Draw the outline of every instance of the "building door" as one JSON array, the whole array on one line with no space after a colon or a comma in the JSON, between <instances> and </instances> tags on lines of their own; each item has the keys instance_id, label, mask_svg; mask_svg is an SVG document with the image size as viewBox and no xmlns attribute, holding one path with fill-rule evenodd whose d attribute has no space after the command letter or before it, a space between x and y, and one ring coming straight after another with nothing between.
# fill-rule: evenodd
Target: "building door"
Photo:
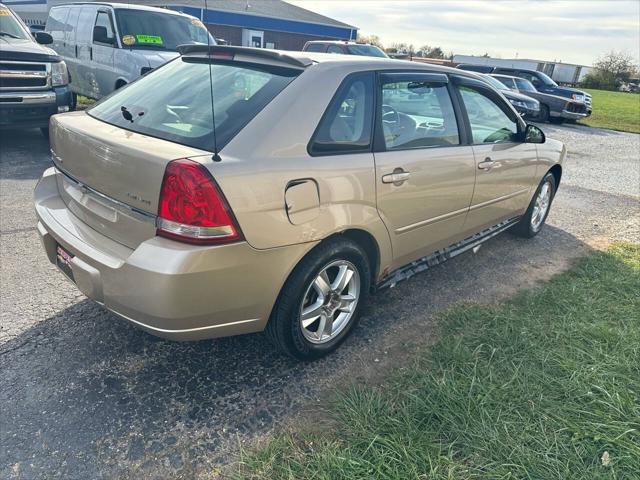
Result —
<instances>
[{"instance_id":1,"label":"building door","mask_svg":"<svg viewBox=\"0 0 640 480\"><path fill-rule=\"evenodd\" d=\"M242 35L243 39L243 46L258 48L264 48L264 31L257 31L253 30L243 29Z\"/></svg>"}]
</instances>

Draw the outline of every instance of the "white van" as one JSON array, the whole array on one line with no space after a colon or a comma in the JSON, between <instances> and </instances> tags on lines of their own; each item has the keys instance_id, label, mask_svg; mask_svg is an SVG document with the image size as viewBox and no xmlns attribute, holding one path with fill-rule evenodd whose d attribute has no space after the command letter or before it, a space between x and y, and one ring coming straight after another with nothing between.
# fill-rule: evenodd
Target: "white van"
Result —
<instances>
[{"instance_id":1,"label":"white van","mask_svg":"<svg viewBox=\"0 0 640 480\"><path fill-rule=\"evenodd\" d=\"M71 91L97 100L177 56L176 47L182 44L215 44L215 41L201 21L194 17L170 10L129 4L88 2L56 5L50 10L45 29L53 38L52 48L64 59L68 66Z\"/></svg>"}]
</instances>

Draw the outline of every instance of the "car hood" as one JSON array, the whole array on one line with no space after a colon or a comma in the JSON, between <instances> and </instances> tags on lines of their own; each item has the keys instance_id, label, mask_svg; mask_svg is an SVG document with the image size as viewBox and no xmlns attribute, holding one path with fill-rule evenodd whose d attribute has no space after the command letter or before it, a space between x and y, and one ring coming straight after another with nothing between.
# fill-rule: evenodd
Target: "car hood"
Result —
<instances>
[{"instance_id":1,"label":"car hood","mask_svg":"<svg viewBox=\"0 0 640 480\"><path fill-rule=\"evenodd\" d=\"M60 61L60 57L56 54L54 50L39 44L32 40L28 39L15 39L2 36L0 39L0 59L5 60L30 61Z\"/></svg>"},{"instance_id":2,"label":"car hood","mask_svg":"<svg viewBox=\"0 0 640 480\"><path fill-rule=\"evenodd\" d=\"M587 96L586 92L577 89L566 87L558 87L556 88L555 89L555 94L558 95L564 96L565 95L569 96L575 93L577 94Z\"/></svg>"},{"instance_id":3,"label":"car hood","mask_svg":"<svg viewBox=\"0 0 640 480\"><path fill-rule=\"evenodd\" d=\"M507 99L511 99L526 102L536 102L537 104L537 100L529 96L525 95L521 93L510 90L502 90L501 92Z\"/></svg>"},{"instance_id":4,"label":"car hood","mask_svg":"<svg viewBox=\"0 0 640 480\"><path fill-rule=\"evenodd\" d=\"M175 58L180 54L174 51L138 50L136 52L142 55L149 64L149 67L156 68Z\"/></svg>"}]
</instances>

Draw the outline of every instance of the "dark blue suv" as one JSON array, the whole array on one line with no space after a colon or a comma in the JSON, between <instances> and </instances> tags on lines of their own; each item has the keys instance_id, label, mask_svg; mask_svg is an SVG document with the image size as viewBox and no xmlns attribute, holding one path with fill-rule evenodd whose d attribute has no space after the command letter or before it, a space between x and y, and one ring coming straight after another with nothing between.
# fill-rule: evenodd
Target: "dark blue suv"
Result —
<instances>
[{"instance_id":1,"label":"dark blue suv","mask_svg":"<svg viewBox=\"0 0 640 480\"><path fill-rule=\"evenodd\" d=\"M554 95L571 99L577 102L585 103L587 116L591 115L592 111L592 100L591 95L583 91L567 87L560 86L552 79L544 73L539 71L516 68L502 67L494 67L482 65L461 64L457 68L464 70L519 77L529 80L539 92Z\"/></svg>"}]
</instances>

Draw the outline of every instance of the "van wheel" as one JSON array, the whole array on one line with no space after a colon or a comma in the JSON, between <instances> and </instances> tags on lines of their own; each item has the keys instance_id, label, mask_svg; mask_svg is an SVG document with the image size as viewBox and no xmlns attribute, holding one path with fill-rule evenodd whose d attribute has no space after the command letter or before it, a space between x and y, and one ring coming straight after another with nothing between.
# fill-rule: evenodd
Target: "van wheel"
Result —
<instances>
[{"instance_id":1,"label":"van wheel","mask_svg":"<svg viewBox=\"0 0 640 480\"><path fill-rule=\"evenodd\" d=\"M336 237L319 245L298 264L286 282L278 298L266 328L267 335L280 350L296 359L311 360L324 356L337 348L353 329L357 322L362 305L367 299L370 286L371 273L366 253L359 245L350 240Z\"/></svg>"},{"instance_id":2,"label":"van wheel","mask_svg":"<svg viewBox=\"0 0 640 480\"><path fill-rule=\"evenodd\" d=\"M121 80L117 82L115 86L115 90L117 90L128 84L124 81Z\"/></svg>"},{"instance_id":3,"label":"van wheel","mask_svg":"<svg viewBox=\"0 0 640 480\"><path fill-rule=\"evenodd\" d=\"M512 233L523 238L532 238L540 232L548 215L556 190L556 184L554 175L550 171L544 177L538 187L531 201L527 210L520 220L511 230Z\"/></svg>"}]
</instances>

